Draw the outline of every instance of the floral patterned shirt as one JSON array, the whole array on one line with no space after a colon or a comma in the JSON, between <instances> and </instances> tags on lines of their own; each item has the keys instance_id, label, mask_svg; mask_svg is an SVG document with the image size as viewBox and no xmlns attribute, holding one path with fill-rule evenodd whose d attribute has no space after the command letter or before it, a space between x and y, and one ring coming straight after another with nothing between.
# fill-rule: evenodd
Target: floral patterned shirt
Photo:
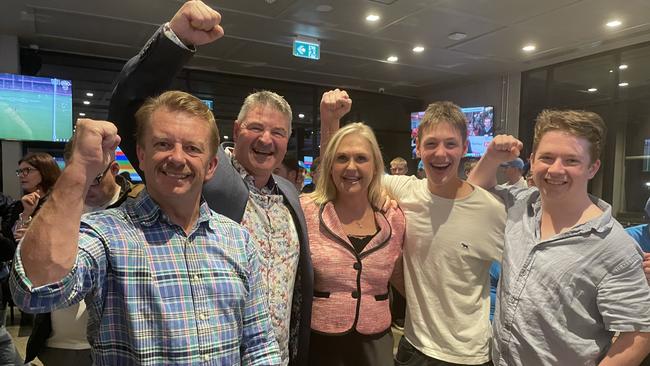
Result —
<instances>
[{"instance_id":1,"label":"floral patterned shirt","mask_svg":"<svg viewBox=\"0 0 650 366\"><path fill-rule=\"evenodd\" d=\"M241 175L249 190L249 197L241 224L248 229L251 235L251 239L258 249L261 262L261 277L267 293L272 324L280 349L283 365L288 365L289 359L289 334L293 291L298 264L300 247L298 234L289 209L284 203L284 198L278 189L272 176L266 185L259 189L255 185L254 179L240 164L235 157L231 155L233 165Z\"/></svg>"}]
</instances>

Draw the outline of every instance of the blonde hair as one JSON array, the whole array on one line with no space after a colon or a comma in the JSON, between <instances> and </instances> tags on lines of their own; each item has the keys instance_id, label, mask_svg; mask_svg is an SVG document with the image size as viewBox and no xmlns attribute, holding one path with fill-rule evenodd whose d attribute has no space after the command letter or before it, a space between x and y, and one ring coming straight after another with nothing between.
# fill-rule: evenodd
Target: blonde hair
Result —
<instances>
[{"instance_id":1,"label":"blonde hair","mask_svg":"<svg viewBox=\"0 0 650 366\"><path fill-rule=\"evenodd\" d=\"M329 142L320 158L320 164L319 166L320 174L316 183L316 188L314 192L309 195L315 203L321 205L329 201L333 201L337 195L337 191L331 176L331 170L338 150L342 140L346 137L352 135L357 135L366 139L371 147L371 155L373 160L374 174L370 182L368 189L368 200L376 209L382 206L382 195L381 178L383 174L384 162L379 146L374 133L370 127L361 122L357 122L349 124L338 130Z\"/></svg>"},{"instance_id":2,"label":"blonde hair","mask_svg":"<svg viewBox=\"0 0 650 366\"><path fill-rule=\"evenodd\" d=\"M167 91L156 97L148 98L135 114L136 124L136 131L135 135L137 143L143 147L143 140L146 130L151 123L150 119L154 112L160 108L164 108L172 112L182 112L204 120L208 123L210 135L209 138L209 147L212 155L216 154L220 141L219 131L213 114L207 106L201 100L190 94L180 91Z\"/></svg>"},{"instance_id":3,"label":"blonde hair","mask_svg":"<svg viewBox=\"0 0 650 366\"><path fill-rule=\"evenodd\" d=\"M448 101L440 101L429 104L426 110L422 120L418 128L418 143L420 143L425 131L441 123L447 123L449 124L460 133L463 145L467 139L467 120L460 107L453 103Z\"/></svg>"},{"instance_id":4,"label":"blonde hair","mask_svg":"<svg viewBox=\"0 0 650 366\"><path fill-rule=\"evenodd\" d=\"M599 159L605 141L606 133L606 125L600 116L593 112L578 110L543 110L538 116L536 120L533 144L533 153L535 153L540 142L544 134L551 131L558 131L567 133L574 136L586 139L590 144L590 159L592 164Z\"/></svg>"},{"instance_id":5,"label":"blonde hair","mask_svg":"<svg viewBox=\"0 0 650 366\"><path fill-rule=\"evenodd\" d=\"M395 157L389 164L391 167L393 164L398 165L405 167L407 166L407 162L404 158L400 157Z\"/></svg>"}]
</instances>

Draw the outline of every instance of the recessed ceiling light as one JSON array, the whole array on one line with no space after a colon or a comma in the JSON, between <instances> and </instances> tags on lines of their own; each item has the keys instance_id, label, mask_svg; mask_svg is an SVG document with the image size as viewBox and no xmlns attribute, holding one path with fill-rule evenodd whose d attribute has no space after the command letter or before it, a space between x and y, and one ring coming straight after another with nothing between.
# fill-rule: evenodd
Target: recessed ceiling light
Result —
<instances>
[{"instance_id":1,"label":"recessed ceiling light","mask_svg":"<svg viewBox=\"0 0 650 366\"><path fill-rule=\"evenodd\" d=\"M224 135L223 138L225 140L229 139L229 136L228 135Z\"/></svg>"},{"instance_id":2,"label":"recessed ceiling light","mask_svg":"<svg viewBox=\"0 0 650 366\"><path fill-rule=\"evenodd\" d=\"M86 100L84 100L83 103L85 105L90 105L91 102Z\"/></svg>"},{"instance_id":3,"label":"recessed ceiling light","mask_svg":"<svg viewBox=\"0 0 650 366\"><path fill-rule=\"evenodd\" d=\"M87 92L86 95L86 96L91 97L95 96L93 95L95 94L91 92Z\"/></svg>"},{"instance_id":4,"label":"recessed ceiling light","mask_svg":"<svg viewBox=\"0 0 650 366\"><path fill-rule=\"evenodd\" d=\"M81 113L80 111L79 116L84 117L86 116L86 114L82 112Z\"/></svg>"},{"instance_id":5,"label":"recessed ceiling light","mask_svg":"<svg viewBox=\"0 0 650 366\"><path fill-rule=\"evenodd\" d=\"M593 92L591 93L598 91L598 89L596 88L590 88L586 90L589 92Z\"/></svg>"},{"instance_id":6,"label":"recessed ceiling light","mask_svg":"<svg viewBox=\"0 0 650 366\"><path fill-rule=\"evenodd\" d=\"M611 69L610 68L609 73L613 73L613 70Z\"/></svg>"},{"instance_id":7,"label":"recessed ceiling light","mask_svg":"<svg viewBox=\"0 0 650 366\"><path fill-rule=\"evenodd\" d=\"M396 62L398 61L398 57L396 56L389 56L386 60L389 62Z\"/></svg>"},{"instance_id":8,"label":"recessed ceiling light","mask_svg":"<svg viewBox=\"0 0 650 366\"><path fill-rule=\"evenodd\" d=\"M413 52L420 53L424 51L424 47L422 46L416 46L413 48Z\"/></svg>"},{"instance_id":9,"label":"recessed ceiling light","mask_svg":"<svg viewBox=\"0 0 650 366\"><path fill-rule=\"evenodd\" d=\"M521 49L526 52L531 52L535 50L536 48L536 46L531 44L527 45L526 45Z\"/></svg>"},{"instance_id":10,"label":"recessed ceiling light","mask_svg":"<svg viewBox=\"0 0 650 366\"><path fill-rule=\"evenodd\" d=\"M298 116L301 120L302 119L306 116L302 113L299 113Z\"/></svg>"},{"instance_id":11,"label":"recessed ceiling light","mask_svg":"<svg viewBox=\"0 0 650 366\"><path fill-rule=\"evenodd\" d=\"M322 4L324 5L319 5L316 7L316 11L321 12L331 12L333 9L334 8L330 5Z\"/></svg>"},{"instance_id":12,"label":"recessed ceiling light","mask_svg":"<svg viewBox=\"0 0 650 366\"><path fill-rule=\"evenodd\" d=\"M619 68L620 70L624 70L628 68L628 65L624 64L621 64L620 66L619 64Z\"/></svg>"},{"instance_id":13,"label":"recessed ceiling light","mask_svg":"<svg viewBox=\"0 0 650 366\"><path fill-rule=\"evenodd\" d=\"M366 20L372 22L378 21L380 18L380 16L375 14L369 14L368 16L367 14Z\"/></svg>"},{"instance_id":14,"label":"recessed ceiling light","mask_svg":"<svg viewBox=\"0 0 650 366\"><path fill-rule=\"evenodd\" d=\"M620 20L610 20L612 21L608 21L606 24L607 27L614 28L619 26L623 24L622 23Z\"/></svg>"},{"instance_id":15,"label":"recessed ceiling light","mask_svg":"<svg viewBox=\"0 0 650 366\"><path fill-rule=\"evenodd\" d=\"M649 187L650 187L650 182L646 182L645 185Z\"/></svg>"},{"instance_id":16,"label":"recessed ceiling light","mask_svg":"<svg viewBox=\"0 0 650 366\"><path fill-rule=\"evenodd\" d=\"M452 40L461 40L467 37L467 34L460 32L453 32L448 35L448 38Z\"/></svg>"},{"instance_id":17,"label":"recessed ceiling light","mask_svg":"<svg viewBox=\"0 0 650 366\"><path fill-rule=\"evenodd\" d=\"M626 87L630 84L627 82L622 82L618 84L620 87Z\"/></svg>"}]
</instances>

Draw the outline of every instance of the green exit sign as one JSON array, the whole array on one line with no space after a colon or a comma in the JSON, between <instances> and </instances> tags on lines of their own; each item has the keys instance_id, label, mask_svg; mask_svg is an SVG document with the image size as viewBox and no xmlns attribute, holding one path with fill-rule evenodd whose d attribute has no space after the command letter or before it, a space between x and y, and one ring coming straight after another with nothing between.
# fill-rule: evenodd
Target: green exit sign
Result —
<instances>
[{"instance_id":1,"label":"green exit sign","mask_svg":"<svg viewBox=\"0 0 650 366\"><path fill-rule=\"evenodd\" d=\"M320 43L316 40L295 39L293 43L293 55L297 57L310 59L315 60L320 60Z\"/></svg>"}]
</instances>

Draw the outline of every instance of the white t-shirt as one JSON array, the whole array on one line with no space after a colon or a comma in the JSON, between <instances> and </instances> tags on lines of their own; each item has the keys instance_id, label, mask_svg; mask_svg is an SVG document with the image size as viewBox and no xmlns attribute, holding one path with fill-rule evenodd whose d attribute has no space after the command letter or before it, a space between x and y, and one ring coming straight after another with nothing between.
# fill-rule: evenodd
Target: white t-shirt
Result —
<instances>
[{"instance_id":1,"label":"white t-shirt","mask_svg":"<svg viewBox=\"0 0 650 366\"><path fill-rule=\"evenodd\" d=\"M91 349L87 339L86 331L88 318L85 302L83 301L69 307L53 311L51 315L52 332L47 341L47 347L75 350Z\"/></svg>"},{"instance_id":2,"label":"white t-shirt","mask_svg":"<svg viewBox=\"0 0 650 366\"><path fill-rule=\"evenodd\" d=\"M489 361L489 344L491 332L489 318L489 268L493 260L501 260L506 213L503 203L493 195L485 190L475 186L472 193L461 199L447 199L432 194L428 189L426 179L420 180L415 177L392 176L383 178L384 185L397 200L406 217L406 242L404 248L404 276L407 304L404 334L413 346L426 355L446 362L464 364L477 364Z\"/></svg>"}]
</instances>

